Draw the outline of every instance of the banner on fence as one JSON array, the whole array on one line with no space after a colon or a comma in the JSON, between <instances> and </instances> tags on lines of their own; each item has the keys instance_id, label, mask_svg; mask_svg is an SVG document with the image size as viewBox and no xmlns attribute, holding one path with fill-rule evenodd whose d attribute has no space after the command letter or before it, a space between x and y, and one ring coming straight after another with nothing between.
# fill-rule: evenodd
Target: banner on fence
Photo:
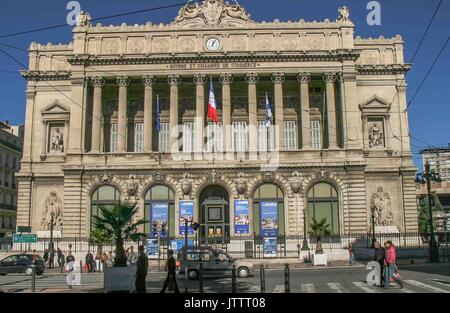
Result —
<instances>
[{"instance_id":1,"label":"banner on fence","mask_svg":"<svg viewBox=\"0 0 450 313\"><path fill-rule=\"evenodd\" d=\"M194 202L192 201L180 201L179 206L180 217L179 218L179 234L184 236L185 232L185 222L187 219L189 225L189 221L190 223L193 219L194 207ZM188 235L193 235L194 231L192 227L188 226Z\"/></svg>"},{"instance_id":2,"label":"banner on fence","mask_svg":"<svg viewBox=\"0 0 450 313\"><path fill-rule=\"evenodd\" d=\"M264 237L274 237L278 236L278 202L261 202L260 205L261 227L261 235Z\"/></svg>"},{"instance_id":3,"label":"banner on fence","mask_svg":"<svg viewBox=\"0 0 450 313\"><path fill-rule=\"evenodd\" d=\"M248 200L235 200L234 205L234 233L237 234L248 234L249 232L249 204Z\"/></svg>"},{"instance_id":4,"label":"banner on fence","mask_svg":"<svg viewBox=\"0 0 450 313\"><path fill-rule=\"evenodd\" d=\"M159 228L161 238L164 238L168 236L168 217L169 213L168 211L169 207L168 203L153 203L151 207L151 237L156 239L158 232Z\"/></svg>"},{"instance_id":5,"label":"banner on fence","mask_svg":"<svg viewBox=\"0 0 450 313\"><path fill-rule=\"evenodd\" d=\"M159 247L158 240L156 239L150 239L146 241L146 252L149 257L159 256Z\"/></svg>"},{"instance_id":6,"label":"banner on fence","mask_svg":"<svg viewBox=\"0 0 450 313\"><path fill-rule=\"evenodd\" d=\"M176 253L181 250L184 246L185 242L184 240L171 240L170 244L170 248ZM189 247L193 247L195 246L195 242L193 239L189 239L188 241L188 245Z\"/></svg>"},{"instance_id":7,"label":"banner on fence","mask_svg":"<svg viewBox=\"0 0 450 313\"><path fill-rule=\"evenodd\" d=\"M276 257L277 255L277 238L275 237L267 237L263 238L263 245L264 257Z\"/></svg>"}]
</instances>

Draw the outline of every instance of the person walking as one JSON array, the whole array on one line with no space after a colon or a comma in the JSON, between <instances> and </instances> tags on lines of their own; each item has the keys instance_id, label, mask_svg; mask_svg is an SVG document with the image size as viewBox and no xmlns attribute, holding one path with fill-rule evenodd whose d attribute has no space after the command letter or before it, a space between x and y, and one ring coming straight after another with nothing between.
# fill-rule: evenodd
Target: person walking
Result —
<instances>
[{"instance_id":1,"label":"person walking","mask_svg":"<svg viewBox=\"0 0 450 313\"><path fill-rule=\"evenodd\" d=\"M139 255L136 264L137 267L136 272L136 279L135 284L137 294L138 293L146 293L146 278L148 271L148 256L145 254L143 245L140 245L138 249L138 253Z\"/></svg>"},{"instance_id":2,"label":"person walking","mask_svg":"<svg viewBox=\"0 0 450 313\"><path fill-rule=\"evenodd\" d=\"M57 248L57 259L58 267L61 267L60 261L60 257L62 253L61 249L59 248Z\"/></svg>"},{"instance_id":3,"label":"person walking","mask_svg":"<svg viewBox=\"0 0 450 313\"><path fill-rule=\"evenodd\" d=\"M108 254L107 267L112 267L114 263L114 257L112 251L109 251Z\"/></svg>"},{"instance_id":4,"label":"person walking","mask_svg":"<svg viewBox=\"0 0 450 313\"><path fill-rule=\"evenodd\" d=\"M108 263L108 256L105 251L104 253L103 251L101 258L101 267L100 271L104 271L102 270L109 265L107 265Z\"/></svg>"},{"instance_id":5,"label":"person walking","mask_svg":"<svg viewBox=\"0 0 450 313\"><path fill-rule=\"evenodd\" d=\"M387 241L384 243L385 247L385 257L384 262L386 270L385 271L384 288L389 288L389 284L391 280L395 281L399 284L400 288L403 288L403 283L401 279L396 275L395 276L396 270L396 252L395 247L392 243L391 241Z\"/></svg>"},{"instance_id":6,"label":"person walking","mask_svg":"<svg viewBox=\"0 0 450 313\"><path fill-rule=\"evenodd\" d=\"M164 282L163 289L159 292L164 293L170 283L174 283L174 291L175 293L179 293L178 284L177 286L176 277L176 261L174 257L174 253L173 250L168 250L168 259L166 264L167 276Z\"/></svg>"},{"instance_id":7,"label":"person walking","mask_svg":"<svg viewBox=\"0 0 450 313\"><path fill-rule=\"evenodd\" d=\"M49 253L49 268L54 268L54 264L55 252L52 246Z\"/></svg>"},{"instance_id":8,"label":"person walking","mask_svg":"<svg viewBox=\"0 0 450 313\"><path fill-rule=\"evenodd\" d=\"M349 259L349 265L354 265L352 264L356 263L356 261L354 255L354 251L352 243L349 243L348 247Z\"/></svg>"},{"instance_id":9,"label":"person walking","mask_svg":"<svg viewBox=\"0 0 450 313\"><path fill-rule=\"evenodd\" d=\"M61 250L59 248L58 251L59 249L57 256L57 260L60 270L60 271L62 274L64 269L65 263L65 257Z\"/></svg>"},{"instance_id":10,"label":"person walking","mask_svg":"<svg viewBox=\"0 0 450 313\"><path fill-rule=\"evenodd\" d=\"M43 257L45 264L45 268L48 268L48 260L49 256L48 249L45 249L44 252Z\"/></svg>"},{"instance_id":11,"label":"person walking","mask_svg":"<svg viewBox=\"0 0 450 313\"><path fill-rule=\"evenodd\" d=\"M381 246L380 242L376 241L375 243L374 241L374 255L373 260L379 263L380 267L380 273L378 283L377 285L379 286L383 286L384 261L385 257L385 252L383 248Z\"/></svg>"}]
</instances>

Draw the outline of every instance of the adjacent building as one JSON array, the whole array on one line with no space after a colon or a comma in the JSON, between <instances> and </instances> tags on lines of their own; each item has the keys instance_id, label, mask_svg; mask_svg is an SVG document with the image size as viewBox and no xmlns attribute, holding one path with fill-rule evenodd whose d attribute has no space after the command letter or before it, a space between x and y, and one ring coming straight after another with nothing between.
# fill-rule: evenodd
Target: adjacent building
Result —
<instances>
[{"instance_id":1,"label":"adjacent building","mask_svg":"<svg viewBox=\"0 0 450 313\"><path fill-rule=\"evenodd\" d=\"M4 237L7 234L11 234L15 232L16 224L17 202L17 193L18 188L17 179L15 175L20 169L20 161L22 157L23 136L24 126L13 126L6 122L0 122L0 238Z\"/></svg>"},{"instance_id":2,"label":"adjacent building","mask_svg":"<svg viewBox=\"0 0 450 313\"><path fill-rule=\"evenodd\" d=\"M415 232L418 227L414 177L415 173L409 141L405 75L411 66L404 61L402 37L361 38L355 35L355 25L351 22L348 7L340 8L338 19L319 21L254 21L242 6L217 0L183 6L174 20L168 24L122 25L91 25L89 13L80 13L70 44L31 44L29 51L29 68L21 73L27 81L24 155L19 177L18 225L31 225L33 231L48 230L52 212L56 230L69 237L89 237L92 225L91 217L99 212L99 207L124 202L136 203L139 208L139 217L151 221L142 230L153 236L156 224L161 226L165 236L183 235L185 219L199 220L201 237L227 241L229 236L269 236L302 234L314 220L326 219L333 234L365 233L371 230L372 212L378 226L394 227L403 232ZM218 115L217 123L207 117L213 94Z\"/></svg>"}]
</instances>

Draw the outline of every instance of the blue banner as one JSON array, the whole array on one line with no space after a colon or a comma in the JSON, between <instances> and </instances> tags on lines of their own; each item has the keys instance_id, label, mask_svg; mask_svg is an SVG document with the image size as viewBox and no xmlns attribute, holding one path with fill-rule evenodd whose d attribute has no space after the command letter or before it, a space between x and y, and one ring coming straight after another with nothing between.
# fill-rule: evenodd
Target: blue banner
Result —
<instances>
[{"instance_id":1,"label":"blue banner","mask_svg":"<svg viewBox=\"0 0 450 313\"><path fill-rule=\"evenodd\" d=\"M146 241L146 252L148 256L158 256L159 252L159 248L158 241L157 239L150 239Z\"/></svg>"},{"instance_id":2,"label":"blue banner","mask_svg":"<svg viewBox=\"0 0 450 313\"><path fill-rule=\"evenodd\" d=\"M164 238L168 236L168 226L169 228L168 221L168 207L169 207L168 203L153 203L151 209L151 238L157 238L158 227L160 231L160 238Z\"/></svg>"},{"instance_id":3,"label":"blue banner","mask_svg":"<svg viewBox=\"0 0 450 313\"><path fill-rule=\"evenodd\" d=\"M234 233L237 234L248 234L249 232L249 204L248 200L235 200L234 205Z\"/></svg>"},{"instance_id":4,"label":"blue banner","mask_svg":"<svg viewBox=\"0 0 450 313\"><path fill-rule=\"evenodd\" d=\"M184 246L185 242L184 240L171 240L170 243L170 249L171 249L176 253L181 250ZM195 241L192 239L188 239L188 246L191 247L195 247Z\"/></svg>"},{"instance_id":5,"label":"blue banner","mask_svg":"<svg viewBox=\"0 0 450 313\"><path fill-rule=\"evenodd\" d=\"M261 202L260 205L261 229L261 235L264 237L274 237L278 236L278 202Z\"/></svg>"},{"instance_id":6,"label":"blue banner","mask_svg":"<svg viewBox=\"0 0 450 313\"><path fill-rule=\"evenodd\" d=\"M266 237L268 238L263 238L263 245L264 257L276 257L277 255L277 238L275 237Z\"/></svg>"},{"instance_id":7,"label":"blue banner","mask_svg":"<svg viewBox=\"0 0 450 313\"><path fill-rule=\"evenodd\" d=\"M185 222L187 219L188 223L188 235L192 235L194 234L194 230L193 229L190 225L190 223L193 219L194 207L194 202L192 201L180 201L179 206L179 234L184 236L185 232Z\"/></svg>"}]
</instances>

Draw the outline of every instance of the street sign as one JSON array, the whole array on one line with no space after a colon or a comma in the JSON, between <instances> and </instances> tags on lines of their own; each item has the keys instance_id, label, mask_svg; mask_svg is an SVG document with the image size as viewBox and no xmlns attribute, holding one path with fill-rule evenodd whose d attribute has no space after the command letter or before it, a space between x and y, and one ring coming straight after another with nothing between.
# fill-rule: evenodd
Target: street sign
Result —
<instances>
[{"instance_id":1,"label":"street sign","mask_svg":"<svg viewBox=\"0 0 450 313\"><path fill-rule=\"evenodd\" d=\"M37 235L35 234L13 234L13 243L37 243Z\"/></svg>"},{"instance_id":2,"label":"street sign","mask_svg":"<svg viewBox=\"0 0 450 313\"><path fill-rule=\"evenodd\" d=\"M17 226L17 232L20 233L30 233L31 231L31 226Z\"/></svg>"}]
</instances>

